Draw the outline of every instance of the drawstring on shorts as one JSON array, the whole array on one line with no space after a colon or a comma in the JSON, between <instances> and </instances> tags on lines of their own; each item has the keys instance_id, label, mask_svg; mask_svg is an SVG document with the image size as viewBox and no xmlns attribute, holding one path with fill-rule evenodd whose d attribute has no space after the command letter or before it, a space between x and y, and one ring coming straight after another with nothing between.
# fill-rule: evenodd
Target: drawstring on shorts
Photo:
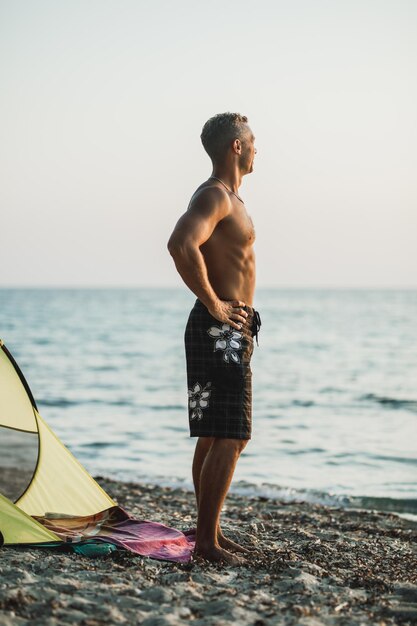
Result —
<instances>
[{"instance_id":1,"label":"drawstring on shorts","mask_svg":"<svg viewBox=\"0 0 417 626\"><path fill-rule=\"evenodd\" d=\"M254 314L253 317L252 324L251 328L252 336L255 336L258 347L259 346L258 339L258 333L260 329L261 325L261 318L259 312L254 309L253 310Z\"/></svg>"}]
</instances>

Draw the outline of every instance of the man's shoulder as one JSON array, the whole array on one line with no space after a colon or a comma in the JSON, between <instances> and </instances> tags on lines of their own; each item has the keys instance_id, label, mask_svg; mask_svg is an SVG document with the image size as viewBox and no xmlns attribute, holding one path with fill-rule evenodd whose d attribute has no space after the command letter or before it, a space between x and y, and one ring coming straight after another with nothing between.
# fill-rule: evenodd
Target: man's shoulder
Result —
<instances>
[{"instance_id":1,"label":"man's shoulder","mask_svg":"<svg viewBox=\"0 0 417 626\"><path fill-rule=\"evenodd\" d=\"M199 207L207 209L211 208L214 210L220 208L228 212L232 207L230 197L227 191L212 183L207 183L205 182L196 189L191 198L189 208L198 209Z\"/></svg>"},{"instance_id":2,"label":"man's shoulder","mask_svg":"<svg viewBox=\"0 0 417 626\"><path fill-rule=\"evenodd\" d=\"M229 195L226 190L213 183L209 183L205 182L197 188L194 193L214 195L220 197L224 197L228 199Z\"/></svg>"}]
</instances>

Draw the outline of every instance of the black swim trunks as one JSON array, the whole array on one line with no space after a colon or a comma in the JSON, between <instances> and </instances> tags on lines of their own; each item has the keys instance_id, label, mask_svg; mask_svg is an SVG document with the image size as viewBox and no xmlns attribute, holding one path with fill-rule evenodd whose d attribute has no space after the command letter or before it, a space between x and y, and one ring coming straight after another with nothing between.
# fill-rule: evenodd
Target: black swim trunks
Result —
<instances>
[{"instance_id":1,"label":"black swim trunks","mask_svg":"<svg viewBox=\"0 0 417 626\"><path fill-rule=\"evenodd\" d=\"M254 345L253 336L257 339L261 321L259 313L247 304L244 308L249 314L240 331L219 321L211 315L205 305L198 298L190 313L185 331L185 345L187 368L189 426L191 438L200 436L241 439L250 439L252 420L252 374L250 363Z\"/></svg>"}]
</instances>

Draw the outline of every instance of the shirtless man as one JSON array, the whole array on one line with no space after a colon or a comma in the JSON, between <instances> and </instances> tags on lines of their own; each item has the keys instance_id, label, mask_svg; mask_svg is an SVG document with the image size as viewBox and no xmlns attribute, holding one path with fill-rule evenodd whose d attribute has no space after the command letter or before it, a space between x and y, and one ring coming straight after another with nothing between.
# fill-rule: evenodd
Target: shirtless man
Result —
<instances>
[{"instance_id":1,"label":"shirtless man","mask_svg":"<svg viewBox=\"0 0 417 626\"><path fill-rule=\"evenodd\" d=\"M194 455L192 471L198 512L195 553L211 561L224 561L231 564L240 564L244 560L232 552L247 552L247 550L224 536L220 526L220 513L231 482L237 461L251 436L251 414L252 404L250 359L253 351L253 339L260 327L260 315L252 307L255 284L255 261L253 247L255 235L252 221L238 192L243 176L252 172L255 153L254 138L246 117L236 113L217 114L207 121L202 130L201 141L213 164L212 175L198 187L191 199L188 209L179 219L168 242L168 249L183 280L197 297L185 329L190 436L198 437Z\"/></svg>"}]
</instances>

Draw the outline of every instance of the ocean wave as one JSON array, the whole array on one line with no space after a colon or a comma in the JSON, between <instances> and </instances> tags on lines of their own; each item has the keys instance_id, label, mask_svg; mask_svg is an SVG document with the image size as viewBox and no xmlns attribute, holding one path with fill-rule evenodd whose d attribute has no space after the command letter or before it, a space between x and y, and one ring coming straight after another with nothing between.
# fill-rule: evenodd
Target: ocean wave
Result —
<instances>
[{"instance_id":1,"label":"ocean wave","mask_svg":"<svg viewBox=\"0 0 417 626\"><path fill-rule=\"evenodd\" d=\"M313 489L300 489L285 487L267 483L263 483L258 485L241 481L231 486L231 491L244 495L265 497L271 499L281 500L285 502L299 501L303 501L330 506L336 506L344 508L357 508L377 511L417 515L417 499L397 498L370 496L359 496L336 494Z\"/></svg>"},{"instance_id":2,"label":"ocean wave","mask_svg":"<svg viewBox=\"0 0 417 626\"><path fill-rule=\"evenodd\" d=\"M361 509L396 514L413 521L417 521L417 498L398 498L371 496L358 496L334 493L313 489L294 488L267 482L256 484L243 480L231 484L230 492L251 497L268 499L283 503L298 502L308 502L314 504L351 509ZM122 480L137 480L142 483L153 484L169 487L193 490L193 486L190 480L173 476L172 477L151 475L147 476L127 474L123 472L113 472L112 477Z\"/></svg>"},{"instance_id":3,"label":"ocean wave","mask_svg":"<svg viewBox=\"0 0 417 626\"><path fill-rule=\"evenodd\" d=\"M364 401L371 401L376 402L385 406L396 409L405 409L417 413L417 400L410 400L406 399L394 398L386 396L381 396L372 393L368 393L359 397L359 400Z\"/></svg>"},{"instance_id":4,"label":"ocean wave","mask_svg":"<svg viewBox=\"0 0 417 626\"><path fill-rule=\"evenodd\" d=\"M37 403L40 407L44 406L63 408L67 407L76 406L96 404L108 406L136 406L134 401L119 399L113 400L93 398L88 400L84 399L77 400L73 399L63 398L46 398L40 399Z\"/></svg>"}]
</instances>

